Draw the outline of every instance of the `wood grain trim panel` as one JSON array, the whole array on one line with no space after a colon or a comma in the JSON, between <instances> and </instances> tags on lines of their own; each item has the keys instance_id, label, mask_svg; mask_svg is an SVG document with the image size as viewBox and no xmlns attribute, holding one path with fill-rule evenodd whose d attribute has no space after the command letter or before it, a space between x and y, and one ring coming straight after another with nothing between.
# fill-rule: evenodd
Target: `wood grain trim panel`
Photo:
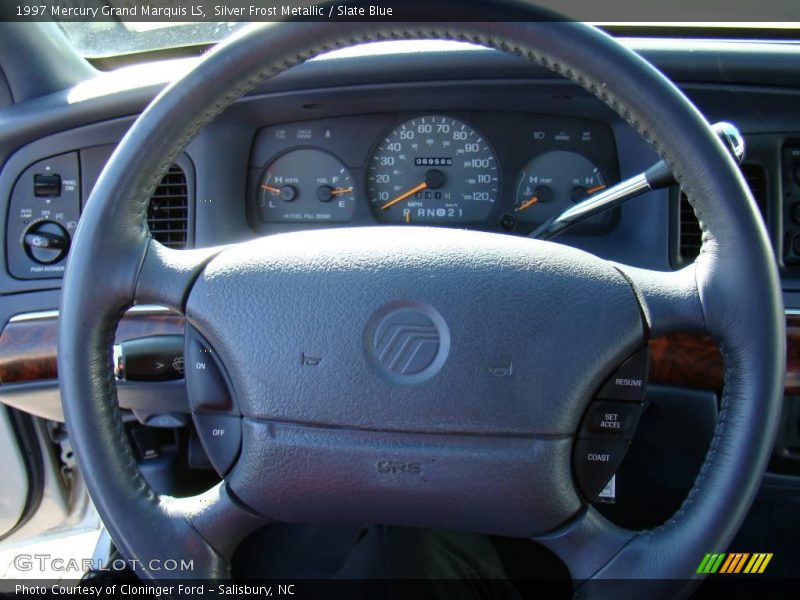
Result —
<instances>
[{"instance_id":1,"label":"wood grain trim panel","mask_svg":"<svg viewBox=\"0 0 800 600\"><path fill-rule=\"evenodd\" d=\"M18 383L57 379L57 318L43 318L8 323L0 335L0 383ZM150 313L144 312L127 313L119 323L116 334L116 343L126 340L151 335L183 333L184 319L179 313L163 312Z\"/></svg>"},{"instance_id":2,"label":"wood grain trim panel","mask_svg":"<svg viewBox=\"0 0 800 600\"><path fill-rule=\"evenodd\" d=\"M723 381L723 369L722 358L716 342L706 335L688 332L677 332L650 341L650 360L648 381L654 383L715 390L721 390Z\"/></svg>"},{"instance_id":3,"label":"wood grain trim panel","mask_svg":"<svg viewBox=\"0 0 800 600\"><path fill-rule=\"evenodd\" d=\"M8 324L0 335L0 383L11 383L35 381L55 378L57 374L56 359L57 328L55 319L39 319L30 321Z\"/></svg>"},{"instance_id":4,"label":"wood grain trim panel","mask_svg":"<svg viewBox=\"0 0 800 600\"><path fill-rule=\"evenodd\" d=\"M649 382L715 390L721 390L723 377L722 359L716 343L708 336L687 332L679 332L655 339L650 342L650 367ZM0 334L0 383L16 383L55 379L57 375L56 349L57 345L57 321L54 317L9 323ZM151 335L183 333L184 319L179 313L156 312L152 313L129 313L121 321L117 329L116 342ZM787 315L787 365L786 394L800 395L800 315Z\"/></svg>"},{"instance_id":5,"label":"wood grain trim panel","mask_svg":"<svg viewBox=\"0 0 800 600\"><path fill-rule=\"evenodd\" d=\"M723 371L722 358L717 345L710 337L700 334L687 332L672 334L650 341L650 369L649 382L716 390L721 390L723 383ZM785 395L800 395L800 314L786 314L787 342L787 368L785 388Z\"/></svg>"}]
</instances>

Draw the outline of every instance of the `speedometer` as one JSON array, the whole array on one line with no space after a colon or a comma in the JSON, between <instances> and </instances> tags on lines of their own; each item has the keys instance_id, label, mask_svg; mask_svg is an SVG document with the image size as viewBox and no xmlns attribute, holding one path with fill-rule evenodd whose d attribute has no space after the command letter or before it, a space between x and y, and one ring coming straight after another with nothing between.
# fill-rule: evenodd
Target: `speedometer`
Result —
<instances>
[{"instance_id":1,"label":"speedometer","mask_svg":"<svg viewBox=\"0 0 800 600\"><path fill-rule=\"evenodd\" d=\"M368 197L377 220L383 222L444 224L485 221L489 218L498 196L499 182L497 159L488 142L473 128L459 120L443 116L423 116L404 122L389 133L378 146L369 163L367 182Z\"/></svg>"}]
</instances>

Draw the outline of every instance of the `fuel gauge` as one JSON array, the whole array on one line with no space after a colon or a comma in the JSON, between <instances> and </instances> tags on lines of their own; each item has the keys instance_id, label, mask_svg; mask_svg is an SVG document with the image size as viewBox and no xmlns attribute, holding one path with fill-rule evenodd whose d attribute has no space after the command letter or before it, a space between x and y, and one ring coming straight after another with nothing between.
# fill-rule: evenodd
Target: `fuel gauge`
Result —
<instances>
[{"instance_id":1,"label":"fuel gauge","mask_svg":"<svg viewBox=\"0 0 800 600\"><path fill-rule=\"evenodd\" d=\"M352 176L346 166L333 155L318 149L296 149L283 154L269 165L259 183L259 212L263 222L328 222L335 223L346 222L351 219L355 205L355 193Z\"/></svg>"},{"instance_id":2,"label":"fuel gauge","mask_svg":"<svg viewBox=\"0 0 800 600\"><path fill-rule=\"evenodd\" d=\"M599 168L586 158L578 153L567 151L553 151L538 155L525 164L517 180L514 212L517 220L528 223L541 223L563 211L573 204L582 200L590 195L605 189L607 182Z\"/></svg>"}]
</instances>

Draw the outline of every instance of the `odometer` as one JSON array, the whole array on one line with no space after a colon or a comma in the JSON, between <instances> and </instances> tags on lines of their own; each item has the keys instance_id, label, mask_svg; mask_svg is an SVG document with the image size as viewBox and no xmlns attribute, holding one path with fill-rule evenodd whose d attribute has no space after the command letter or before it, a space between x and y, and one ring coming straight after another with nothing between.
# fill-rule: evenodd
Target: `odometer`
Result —
<instances>
[{"instance_id":1,"label":"odometer","mask_svg":"<svg viewBox=\"0 0 800 600\"><path fill-rule=\"evenodd\" d=\"M499 171L495 154L486 140L472 127L456 119L443 116L423 116L404 122L389 133L376 148L368 166L367 189L369 200L377 220L382 222L447 224L485 221L489 218L499 194Z\"/></svg>"}]
</instances>

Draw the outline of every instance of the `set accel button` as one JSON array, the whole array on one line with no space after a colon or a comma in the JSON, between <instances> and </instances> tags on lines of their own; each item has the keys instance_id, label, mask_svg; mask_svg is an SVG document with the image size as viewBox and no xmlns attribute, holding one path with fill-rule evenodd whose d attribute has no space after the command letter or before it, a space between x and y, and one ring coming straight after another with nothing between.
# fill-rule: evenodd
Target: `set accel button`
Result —
<instances>
[{"instance_id":1,"label":"set accel button","mask_svg":"<svg viewBox=\"0 0 800 600\"><path fill-rule=\"evenodd\" d=\"M590 407L584 419L580 436L582 438L614 439L618 438L629 439L632 435L638 422L641 409L641 404L629 402L594 401Z\"/></svg>"}]
</instances>

